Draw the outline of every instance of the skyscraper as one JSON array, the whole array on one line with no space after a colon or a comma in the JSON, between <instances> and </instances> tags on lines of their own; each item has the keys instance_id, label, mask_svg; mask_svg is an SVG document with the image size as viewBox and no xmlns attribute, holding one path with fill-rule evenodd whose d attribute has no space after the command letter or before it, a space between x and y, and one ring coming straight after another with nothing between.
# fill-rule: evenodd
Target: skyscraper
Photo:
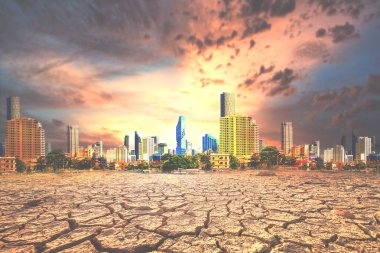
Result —
<instances>
[{"instance_id":1,"label":"skyscraper","mask_svg":"<svg viewBox=\"0 0 380 253\"><path fill-rule=\"evenodd\" d=\"M333 162L338 163L344 163L345 161L345 151L343 146L341 145L336 145L333 149Z\"/></svg>"},{"instance_id":2,"label":"skyscraper","mask_svg":"<svg viewBox=\"0 0 380 253\"><path fill-rule=\"evenodd\" d=\"M220 117L223 117L233 115L235 114L235 98L233 93L231 93L223 92L220 96L221 103L220 106Z\"/></svg>"},{"instance_id":3,"label":"skyscraper","mask_svg":"<svg viewBox=\"0 0 380 253\"><path fill-rule=\"evenodd\" d=\"M47 156L52 150L51 143L50 142L46 142L45 145L45 155Z\"/></svg>"},{"instance_id":4,"label":"skyscraper","mask_svg":"<svg viewBox=\"0 0 380 253\"><path fill-rule=\"evenodd\" d=\"M185 116L179 116L178 122L176 128L176 143L177 141L176 150L176 154L179 155L186 155L186 143L185 124Z\"/></svg>"},{"instance_id":5,"label":"skyscraper","mask_svg":"<svg viewBox=\"0 0 380 253\"><path fill-rule=\"evenodd\" d=\"M124 140L124 146L128 148L126 149L129 149L129 135L125 135Z\"/></svg>"},{"instance_id":6,"label":"skyscraper","mask_svg":"<svg viewBox=\"0 0 380 253\"><path fill-rule=\"evenodd\" d=\"M154 147L154 154L157 154L158 152L159 137L157 136L152 136L151 138L153 139Z\"/></svg>"},{"instance_id":7,"label":"skyscraper","mask_svg":"<svg viewBox=\"0 0 380 253\"><path fill-rule=\"evenodd\" d=\"M17 157L24 161L29 162L38 158L45 155L45 132L40 122L32 118L24 117L20 118L16 118L11 120L7 120L6 125L6 145L5 156L12 157Z\"/></svg>"},{"instance_id":8,"label":"skyscraper","mask_svg":"<svg viewBox=\"0 0 380 253\"><path fill-rule=\"evenodd\" d=\"M11 97L7 97L6 101L7 107L7 120L16 119L16 118L20 118L20 101L19 97L15 96L9 96Z\"/></svg>"},{"instance_id":9,"label":"skyscraper","mask_svg":"<svg viewBox=\"0 0 380 253\"><path fill-rule=\"evenodd\" d=\"M283 150L285 154L289 154L291 151L292 146L293 148L293 131L292 122L282 122L281 125L281 150Z\"/></svg>"},{"instance_id":10,"label":"skyscraper","mask_svg":"<svg viewBox=\"0 0 380 253\"><path fill-rule=\"evenodd\" d=\"M218 152L223 153L229 154L241 157L249 156L255 153L259 153L259 128L254 120L250 117L246 116L242 116L238 114L228 116L220 118L220 143Z\"/></svg>"},{"instance_id":11,"label":"skyscraper","mask_svg":"<svg viewBox=\"0 0 380 253\"><path fill-rule=\"evenodd\" d=\"M100 158L98 157L103 157L103 141L100 141L96 142L94 147L95 157Z\"/></svg>"},{"instance_id":12,"label":"skyscraper","mask_svg":"<svg viewBox=\"0 0 380 253\"><path fill-rule=\"evenodd\" d=\"M67 126L67 152L73 157L75 157L79 155L79 129L77 125L71 125Z\"/></svg>"},{"instance_id":13,"label":"skyscraper","mask_svg":"<svg viewBox=\"0 0 380 253\"><path fill-rule=\"evenodd\" d=\"M143 152L139 153L140 160L141 159L147 161L152 161L154 152L155 144L155 138L153 137L146 137L142 138L142 148L139 150Z\"/></svg>"},{"instance_id":14,"label":"skyscraper","mask_svg":"<svg viewBox=\"0 0 380 253\"><path fill-rule=\"evenodd\" d=\"M328 148L324 150L324 152L323 159L324 163L328 163L333 162L334 156L334 148Z\"/></svg>"},{"instance_id":15,"label":"skyscraper","mask_svg":"<svg viewBox=\"0 0 380 253\"><path fill-rule=\"evenodd\" d=\"M135 133L135 150L136 160L139 160L140 158L140 149L141 139L136 130Z\"/></svg>"},{"instance_id":16,"label":"skyscraper","mask_svg":"<svg viewBox=\"0 0 380 253\"><path fill-rule=\"evenodd\" d=\"M205 151L211 150L211 151L216 153L217 151L217 139L210 135L209 134L205 134L202 138L202 152L207 152Z\"/></svg>"},{"instance_id":17,"label":"skyscraper","mask_svg":"<svg viewBox=\"0 0 380 253\"><path fill-rule=\"evenodd\" d=\"M376 136L372 136L368 138L372 139L371 140L371 152L375 152L376 150Z\"/></svg>"},{"instance_id":18,"label":"skyscraper","mask_svg":"<svg viewBox=\"0 0 380 253\"><path fill-rule=\"evenodd\" d=\"M259 142L259 152L260 152L266 147L265 142L264 140L260 139Z\"/></svg>"},{"instance_id":19,"label":"skyscraper","mask_svg":"<svg viewBox=\"0 0 380 253\"><path fill-rule=\"evenodd\" d=\"M314 154L316 158L317 157L320 157L320 141L318 140L316 141L314 141L310 146L310 152Z\"/></svg>"},{"instance_id":20,"label":"skyscraper","mask_svg":"<svg viewBox=\"0 0 380 253\"><path fill-rule=\"evenodd\" d=\"M359 161L366 162L367 160L367 156L371 154L371 150L372 146L371 142L371 138L367 137L359 137L355 146L356 154L356 160Z\"/></svg>"},{"instance_id":21,"label":"skyscraper","mask_svg":"<svg viewBox=\"0 0 380 253\"><path fill-rule=\"evenodd\" d=\"M352 131L352 141L351 145L352 143L351 149L354 160L356 160L356 148L357 138L354 132Z\"/></svg>"}]
</instances>

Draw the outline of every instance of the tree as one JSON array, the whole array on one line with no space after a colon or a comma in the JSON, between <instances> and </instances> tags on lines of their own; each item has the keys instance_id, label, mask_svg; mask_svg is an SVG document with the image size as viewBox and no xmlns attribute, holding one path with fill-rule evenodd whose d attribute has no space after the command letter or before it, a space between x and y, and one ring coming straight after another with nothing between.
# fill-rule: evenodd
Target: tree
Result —
<instances>
[{"instance_id":1,"label":"tree","mask_svg":"<svg viewBox=\"0 0 380 253\"><path fill-rule=\"evenodd\" d=\"M279 164L280 160L280 154L276 147L272 146L268 146L263 149L260 154L261 160L262 163L266 164L267 168L270 168L277 164Z\"/></svg>"},{"instance_id":2,"label":"tree","mask_svg":"<svg viewBox=\"0 0 380 253\"><path fill-rule=\"evenodd\" d=\"M38 158L37 162L36 167L35 167L37 171L42 171L46 170L46 161L45 157L42 157L42 156Z\"/></svg>"},{"instance_id":3,"label":"tree","mask_svg":"<svg viewBox=\"0 0 380 253\"><path fill-rule=\"evenodd\" d=\"M135 170L136 168L136 166L135 165L130 163L130 164L127 165L127 170Z\"/></svg>"},{"instance_id":4,"label":"tree","mask_svg":"<svg viewBox=\"0 0 380 253\"><path fill-rule=\"evenodd\" d=\"M54 150L46 156L46 165L49 167L53 168L53 170L59 170L68 166L69 159L65 157L65 155L62 150Z\"/></svg>"},{"instance_id":5,"label":"tree","mask_svg":"<svg viewBox=\"0 0 380 253\"><path fill-rule=\"evenodd\" d=\"M18 158L16 158L16 171L20 173L24 172L26 169L26 165L23 161Z\"/></svg>"},{"instance_id":6,"label":"tree","mask_svg":"<svg viewBox=\"0 0 380 253\"><path fill-rule=\"evenodd\" d=\"M162 166L162 170L165 172L170 172L174 170L179 168L183 169L187 169L194 168L196 161L196 157L194 160L194 157L188 157L180 155L181 156L171 156L167 161L166 160Z\"/></svg>"},{"instance_id":7,"label":"tree","mask_svg":"<svg viewBox=\"0 0 380 253\"><path fill-rule=\"evenodd\" d=\"M248 165L251 168L255 168L259 167L261 163L260 156L259 154L253 154L250 159Z\"/></svg>"},{"instance_id":8,"label":"tree","mask_svg":"<svg viewBox=\"0 0 380 253\"><path fill-rule=\"evenodd\" d=\"M199 161L200 167L204 170L211 170L212 166L211 159L210 161L210 156L204 154L200 154L199 157Z\"/></svg>"},{"instance_id":9,"label":"tree","mask_svg":"<svg viewBox=\"0 0 380 253\"><path fill-rule=\"evenodd\" d=\"M174 156L168 153L165 154L161 156L161 161L166 161L170 159L170 157Z\"/></svg>"},{"instance_id":10,"label":"tree","mask_svg":"<svg viewBox=\"0 0 380 253\"><path fill-rule=\"evenodd\" d=\"M231 155L230 156L230 167L233 169L238 169L240 167L240 163L239 161L235 156Z\"/></svg>"}]
</instances>

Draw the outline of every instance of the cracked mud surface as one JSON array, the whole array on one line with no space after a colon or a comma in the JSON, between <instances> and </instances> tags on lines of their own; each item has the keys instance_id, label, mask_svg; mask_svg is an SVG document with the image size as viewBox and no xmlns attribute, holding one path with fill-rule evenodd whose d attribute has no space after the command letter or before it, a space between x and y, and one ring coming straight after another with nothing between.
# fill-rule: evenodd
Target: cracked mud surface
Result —
<instances>
[{"instance_id":1,"label":"cracked mud surface","mask_svg":"<svg viewBox=\"0 0 380 253\"><path fill-rule=\"evenodd\" d=\"M0 252L105 252L282 252L380 252L380 174L301 172L279 172L274 176L258 176L253 172L219 173L192 175L136 174L121 172L93 172L54 174L14 175L0 177Z\"/></svg>"}]
</instances>

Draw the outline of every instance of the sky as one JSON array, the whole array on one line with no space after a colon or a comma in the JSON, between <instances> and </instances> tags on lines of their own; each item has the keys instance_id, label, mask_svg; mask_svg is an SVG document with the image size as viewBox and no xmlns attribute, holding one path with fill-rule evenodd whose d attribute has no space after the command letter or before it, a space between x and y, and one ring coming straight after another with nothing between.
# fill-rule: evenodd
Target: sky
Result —
<instances>
[{"instance_id":1,"label":"sky","mask_svg":"<svg viewBox=\"0 0 380 253\"><path fill-rule=\"evenodd\" d=\"M80 130L80 144L85 145L101 140L109 147L121 145L125 134L132 136L135 129L143 136L156 135L171 148L175 148L175 128L179 115L186 115L186 136L195 148L200 148L202 135L206 133L219 137L220 92L234 92L236 96L236 111L241 114L252 116L260 127L260 137L269 145L279 145L281 121L293 121L295 145L320 140L323 148L339 144L342 134L350 136L352 130L359 136L380 136L380 0L228 0L220 1L188 0L110 0L56 1L2 0L0 4L0 102L0 118L5 121L5 97L12 95L21 97L22 115L36 118L44 125L47 141L52 143L53 148L66 148L66 125L78 125ZM0 140L4 138L4 124L0 124Z\"/></svg>"}]
</instances>

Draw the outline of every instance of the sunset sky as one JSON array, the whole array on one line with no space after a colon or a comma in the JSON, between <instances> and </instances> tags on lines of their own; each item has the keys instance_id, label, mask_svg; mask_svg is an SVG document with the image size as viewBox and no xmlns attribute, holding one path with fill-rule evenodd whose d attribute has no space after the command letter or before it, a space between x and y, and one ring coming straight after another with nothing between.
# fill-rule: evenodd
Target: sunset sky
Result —
<instances>
[{"instance_id":1,"label":"sunset sky","mask_svg":"<svg viewBox=\"0 0 380 253\"><path fill-rule=\"evenodd\" d=\"M242 114L252 116L260 127L260 137L268 144L279 145L280 121L293 121L295 144L309 143L319 138L323 147L339 144L342 133L350 136L352 129L360 136L380 136L380 1L372 0L231 0L217 1L207 0L185 1L179 0L113 1L14 1L2 0L0 5L0 116L5 122L5 96L21 96L22 113L40 120L46 131L47 140L56 148L66 148L66 125L79 124L81 145L101 140L109 147L120 145L125 134L132 134L136 129L142 136L157 135L173 149L175 145L175 128L179 115L186 115L187 138L199 149L203 133L219 136L219 94L224 91L236 93L236 111ZM0 140L4 139L4 123L1 123Z\"/></svg>"}]
</instances>

